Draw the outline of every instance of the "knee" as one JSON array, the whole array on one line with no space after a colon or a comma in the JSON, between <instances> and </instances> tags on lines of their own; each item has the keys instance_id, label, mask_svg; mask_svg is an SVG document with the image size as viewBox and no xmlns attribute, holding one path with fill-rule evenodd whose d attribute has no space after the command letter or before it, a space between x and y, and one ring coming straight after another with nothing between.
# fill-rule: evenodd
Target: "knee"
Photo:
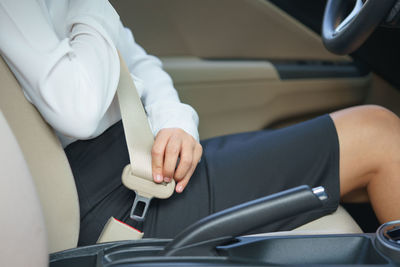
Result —
<instances>
[{"instance_id":1,"label":"knee","mask_svg":"<svg viewBox=\"0 0 400 267\"><path fill-rule=\"evenodd\" d=\"M400 120L394 113L382 107L373 105L365 105L342 110L331 114L333 120L336 127L339 141L340 161L341 192L345 193L358 188L363 187L370 183L372 178L377 177L383 170L396 166L400 166L400 134Z\"/></svg>"},{"instance_id":2,"label":"knee","mask_svg":"<svg viewBox=\"0 0 400 267\"><path fill-rule=\"evenodd\" d=\"M358 129L360 136L364 136L370 146L380 150L384 154L390 155L395 158L400 158L400 120L398 116L389 110L383 107L375 105L367 105L358 107L357 114L354 115L360 123L354 125L358 125Z\"/></svg>"},{"instance_id":3,"label":"knee","mask_svg":"<svg viewBox=\"0 0 400 267\"><path fill-rule=\"evenodd\" d=\"M389 134L393 134L400 135L400 121L399 117L389 110L381 106L375 105L363 105L342 110L332 113L331 115L335 123L339 125L344 124L346 128L350 127L354 130L358 130L364 132L368 132L375 135L375 137L382 136Z\"/></svg>"},{"instance_id":4,"label":"knee","mask_svg":"<svg viewBox=\"0 0 400 267\"><path fill-rule=\"evenodd\" d=\"M392 120L398 121L399 119L393 112L384 107L377 105L364 105L359 107L365 115L369 116L374 119L377 120L381 120L394 121Z\"/></svg>"},{"instance_id":5,"label":"knee","mask_svg":"<svg viewBox=\"0 0 400 267\"><path fill-rule=\"evenodd\" d=\"M382 156L388 156L389 154L394 157L400 159L400 121L399 117L389 110L383 107L375 105L364 105L342 110L331 114L337 128L339 136L341 135L348 140L352 140L352 144L355 142L369 150L373 150Z\"/></svg>"},{"instance_id":6,"label":"knee","mask_svg":"<svg viewBox=\"0 0 400 267\"><path fill-rule=\"evenodd\" d=\"M389 110L381 106L375 105L366 105L359 107L359 113L357 115L365 128L372 133L375 138L398 138L400 143L400 120L398 116Z\"/></svg>"}]
</instances>

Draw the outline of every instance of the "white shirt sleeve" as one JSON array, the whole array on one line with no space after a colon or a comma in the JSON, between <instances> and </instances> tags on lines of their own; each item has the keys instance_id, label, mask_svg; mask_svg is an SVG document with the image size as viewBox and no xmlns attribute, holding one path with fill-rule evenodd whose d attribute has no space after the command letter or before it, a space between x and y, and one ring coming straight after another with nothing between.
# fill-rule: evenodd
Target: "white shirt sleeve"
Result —
<instances>
[{"instance_id":1,"label":"white shirt sleeve","mask_svg":"<svg viewBox=\"0 0 400 267\"><path fill-rule=\"evenodd\" d=\"M68 7L63 14L65 18L63 27L65 39L59 38L52 23L44 2L40 0L0 0L0 51L21 84L27 97L38 109L47 122L57 131L65 135L80 139L91 138L114 97L119 77L119 65L118 56L114 44L118 38L119 17L107 0L72 0L68 2Z\"/></svg>"},{"instance_id":2,"label":"white shirt sleeve","mask_svg":"<svg viewBox=\"0 0 400 267\"><path fill-rule=\"evenodd\" d=\"M199 142L198 125L199 118L195 110L189 105L181 103L170 76L163 70L161 61L157 58L146 53L145 50L136 43L132 34L128 28L124 28L121 22L120 27L120 39L117 45L118 50L120 51L127 64L130 71L134 76L137 84L143 83L143 86L137 86L140 95L151 124L154 135L160 130L164 128L180 128L192 135Z\"/></svg>"}]
</instances>

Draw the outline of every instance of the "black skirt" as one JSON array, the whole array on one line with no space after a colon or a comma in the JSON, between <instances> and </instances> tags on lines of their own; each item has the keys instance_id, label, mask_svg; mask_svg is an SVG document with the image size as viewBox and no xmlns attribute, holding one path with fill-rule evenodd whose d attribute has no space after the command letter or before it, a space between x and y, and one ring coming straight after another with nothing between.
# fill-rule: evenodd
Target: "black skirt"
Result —
<instances>
[{"instance_id":1,"label":"black skirt","mask_svg":"<svg viewBox=\"0 0 400 267\"><path fill-rule=\"evenodd\" d=\"M183 193L174 195L166 200L153 199L145 221L142 227L146 237L172 238L187 226L210 214L243 202L251 200L303 184L313 187L324 186L329 196L329 203L324 208L262 227L254 232L265 232L292 229L336 210L339 202L339 144L335 127L329 114L312 120L282 129L270 131L261 131L237 134L208 139L201 142L204 152L200 163ZM135 193L121 185L121 172L129 161L122 124L118 122L97 138L83 141L76 141L65 148L75 179L79 197L81 222L79 245L95 244L104 225L111 216L133 225L129 217Z\"/></svg>"}]
</instances>

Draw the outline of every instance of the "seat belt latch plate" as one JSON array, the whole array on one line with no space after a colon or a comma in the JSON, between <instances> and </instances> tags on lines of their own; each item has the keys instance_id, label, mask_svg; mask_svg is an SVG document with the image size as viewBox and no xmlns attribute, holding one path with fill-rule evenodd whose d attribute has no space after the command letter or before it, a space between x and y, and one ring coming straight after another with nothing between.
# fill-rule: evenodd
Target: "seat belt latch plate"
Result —
<instances>
[{"instance_id":1,"label":"seat belt latch plate","mask_svg":"<svg viewBox=\"0 0 400 267\"><path fill-rule=\"evenodd\" d=\"M175 181L171 181L170 183L162 183L158 184L151 180L139 177L133 174L133 173L129 164L123 169L122 179L122 183L128 188L135 191L136 195L131 211L130 217L135 220L139 221L143 221L147 212L150 202L153 197L163 199L169 198L173 194L175 187Z\"/></svg>"}]
</instances>

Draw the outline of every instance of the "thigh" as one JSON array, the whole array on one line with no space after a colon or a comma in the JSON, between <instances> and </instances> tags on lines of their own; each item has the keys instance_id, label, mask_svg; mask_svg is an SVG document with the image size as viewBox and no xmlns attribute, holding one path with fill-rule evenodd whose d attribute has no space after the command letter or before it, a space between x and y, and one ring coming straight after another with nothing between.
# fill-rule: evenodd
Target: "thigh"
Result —
<instances>
[{"instance_id":1,"label":"thigh","mask_svg":"<svg viewBox=\"0 0 400 267\"><path fill-rule=\"evenodd\" d=\"M294 218L290 218L261 228L256 231L289 230L333 211L337 208L339 200L339 146L335 127L330 117L326 115L297 125L274 131L262 131L232 135L210 139L202 142L204 153L201 161L183 194L176 194L168 200L154 200L144 227L146 237L173 237L187 226L207 215L238 204L303 184L313 187L321 185L325 187L330 198L328 205L321 209Z\"/></svg>"}]
</instances>

